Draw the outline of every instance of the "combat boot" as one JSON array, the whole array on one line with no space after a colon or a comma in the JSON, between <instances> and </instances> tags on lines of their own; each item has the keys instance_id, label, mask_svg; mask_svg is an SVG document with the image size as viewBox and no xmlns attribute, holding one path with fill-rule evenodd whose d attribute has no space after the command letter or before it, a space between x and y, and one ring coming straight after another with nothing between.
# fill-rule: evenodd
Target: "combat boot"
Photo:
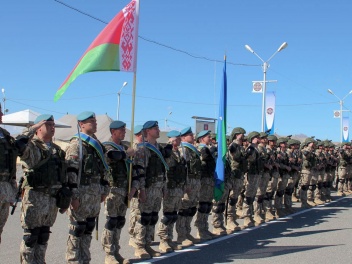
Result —
<instances>
[{"instance_id":1,"label":"combat boot","mask_svg":"<svg viewBox=\"0 0 352 264\"><path fill-rule=\"evenodd\" d=\"M310 206L315 207L317 204L314 203L314 201L308 200L307 202Z\"/></svg>"},{"instance_id":2,"label":"combat boot","mask_svg":"<svg viewBox=\"0 0 352 264\"><path fill-rule=\"evenodd\" d=\"M118 260L116 259L114 255L110 254L106 254L105 259L105 264L119 264Z\"/></svg>"},{"instance_id":3,"label":"combat boot","mask_svg":"<svg viewBox=\"0 0 352 264\"><path fill-rule=\"evenodd\" d=\"M218 227L214 227L213 229L213 232L211 232L215 235L220 236L225 235L227 234L226 229L222 226Z\"/></svg>"},{"instance_id":4,"label":"combat boot","mask_svg":"<svg viewBox=\"0 0 352 264\"><path fill-rule=\"evenodd\" d=\"M194 245L192 241L190 240L185 236L181 236L179 235L177 239L177 243L181 244L183 248L184 247L188 247Z\"/></svg>"},{"instance_id":5,"label":"combat boot","mask_svg":"<svg viewBox=\"0 0 352 264\"><path fill-rule=\"evenodd\" d=\"M325 202L319 198L315 198L314 203L318 205L326 204L325 203Z\"/></svg>"},{"instance_id":6,"label":"combat boot","mask_svg":"<svg viewBox=\"0 0 352 264\"><path fill-rule=\"evenodd\" d=\"M159 248L162 253L168 253L173 251L173 250L168 243L167 240L163 239L161 239L159 244Z\"/></svg>"},{"instance_id":7,"label":"combat boot","mask_svg":"<svg viewBox=\"0 0 352 264\"><path fill-rule=\"evenodd\" d=\"M244 218L243 228L247 228L255 226L254 225L250 217L246 216Z\"/></svg>"},{"instance_id":8,"label":"combat boot","mask_svg":"<svg viewBox=\"0 0 352 264\"><path fill-rule=\"evenodd\" d=\"M142 259L150 259L151 257L151 256L146 250L144 247L137 247L135 248L135 252L134 254L137 258Z\"/></svg>"},{"instance_id":9,"label":"combat boot","mask_svg":"<svg viewBox=\"0 0 352 264\"><path fill-rule=\"evenodd\" d=\"M279 209L276 209L276 217L279 218L287 216L286 215L285 211L281 208L277 208Z\"/></svg>"},{"instance_id":10,"label":"combat boot","mask_svg":"<svg viewBox=\"0 0 352 264\"><path fill-rule=\"evenodd\" d=\"M267 210L265 213L265 220L266 222L271 221L276 219L276 218L272 213L270 210Z\"/></svg>"},{"instance_id":11,"label":"combat boot","mask_svg":"<svg viewBox=\"0 0 352 264\"><path fill-rule=\"evenodd\" d=\"M338 191L337 194L337 196L341 196L342 197L346 196L344 192Z\"/></svg>"},{"instance_id":12,"label":"combat boot","mask_svg":"<svg viewBox=\"0 0 352 264\"><path fill-rule=\"evenodd\" d=\"M170 239L168 239L167 242L170 247L174 250L181 250L182 248L182 246L177 244L177 243L174 242Z\"/></svg>"},{"instance_id":13,"label":"combat boot","mask_svg":"<svg viewBox=\"0 0 352 264\"><path fill-rule=\"evenodd\" d=\"M230 217L227 219L227 223L226 227L228 230L235 231L240 231L241 229L238 222L232 217Z\"/></svg>"},{"instance_id":14,"label":"combat boot","mask_svg":"<svg viewBox=\"0 0 352 264\"><path fill-rule=\"evenodd\" d=\"M303 209L309 209L313 207L311 206L306 202L303 202L302 200L301 207Z\"/></svg>"},{"instance_id":15,"label":"combat boot","mask_svg":"<svg viewBox=\"0 0 352 264\"><path fill-rule=\"evenodd\" d=\"M260 224L264 223L264 221L262 217L261 217L259 213L255 213L254 216L254 218L253 218L255 226L259 226Z\"/></svg>"},{"instance_id":16,"label":"combat boot","mask_svg":"<svg viewBox=\"0 0 352 264\"><path fill-rule=\"evenodd\" d=\"M157 257L161 256L161 253L152 249L150 245L146 245L145 248L145 249L150 256L153 257Z\"/></svg>"},{"instance_id":17,"label":"combat boot","mask_svg":"<svg viewBox=\"0 0 352 264\"><path fill-rule=\"evenodd\" d=\"M195 244L195 243L199 243L201 241L199 239L195 238L190 234L186 234L187 239L191 241Z\"/></svg>"},{"instance_id":18,"label":"combat boot","mask_svg":"<svg viewBox=\"0 0 352 264\"><path fill-rule=\"evenodd\" d=\"M292 195L292 202L299 202L300 201L299 198L294 195Z\"/></svg>"},{"instance_id":19,"label":"combat boot","mask_svg":"<svg viewBox=\"0 0 352 264\"><path fill-rule=\"evenodd\" d=\"M119 253L115 253L115 257L118 261L120 264L130 264L130 260L128 259L123 258Z\"/></svg>"},{"instance_id":20,"label":"combat boot","mask_svg":"<svg viewBox=\"0 0 352 264\"><path fill-rule=\"evenodd\" d=\"M135 242L131 237L129 240L129 245L133 247L133 248L137 248L138 247Z\"/></svg>"},{"instance_id":21,"label":"combat boot","mask_svg":"<svg viewBox=\"0 0 352 264\"><path fill-rule=\"evenodd\" d=\"M199 239L204 241L205 240L211 240L213 237L206 231L208 230L202 229L198 229L197 235Z\"/></svg>"}]
</instances>

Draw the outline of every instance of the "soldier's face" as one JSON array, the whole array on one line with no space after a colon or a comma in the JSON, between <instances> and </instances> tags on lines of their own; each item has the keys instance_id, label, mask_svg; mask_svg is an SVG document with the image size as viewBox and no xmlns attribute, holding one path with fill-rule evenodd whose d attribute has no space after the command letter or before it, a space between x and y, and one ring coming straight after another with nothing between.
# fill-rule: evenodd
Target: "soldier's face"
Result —
<instances>
[{"instance_id":1,"label":"soldier's face","mask_svg":"<svg viewBox=\"0 0 352 264\"><path fill-rule=\"evenodd\" d=\"M156 139L160 137L160 130L158 126L154 126L156 127L153 127L149 129L147 129L147 134L151 137Z\"/></svg>"},{"instance_id":2,"label":"soldier's face","mask_svg":"<svg viewBox=\"0 0 352 264\"><path fill-rule=\"evenodd\" d=\"M52 138L54 136L55 132L55 125L54 121L47 121L36 131L37 135L41 138Z\"/></svg>"},{"instance_id":3,"label":"soldier's face","mask_svg":"<svg viewBox=\"0 0 352 264\"><path fill-rule=\"evenodd\" d=\"M254 137L251 142L253 144L258 144L259 138L258 137Z\"/></svg>"},{"instance_id":4,"label":"soldier's face","mask_svg":"<svg viewBox=\"0 0 352 264\"><path fill-rule=\"evenodd\" d=\"M112 132L112 136L114 139L123 140L125 137L126 132L126 128L124 127L117 129L113 129Z\"/></svg>"},{"instance_id":5,"label":"soldier's face","mask_svg":"<svg viewBox=\"0 0 352 264\"><path fill-rule=\"evenodd\" d=\"M190 134L187 134L183 136L182 137L182 141L192 144L194 143L194 134L192 133L188 133Z\"/></svg>"},{"instance_id":6,"label":"soldier's face","mask_svg":"<svg viewBox=\"0 0 352 264\"><path fill-rule=\"evenodd\" d=\"M207 135L201 138L201 143L205 143L203 144L209 145L211 141L211 136L209 135Z\"/></svg>"},{"instance_id":7,"label":"soldier's face","mask_svg":"<svg viewBox=\"0 0 352 264\"><path fill-rule=\"evenodd\" d=\"M88 134L92 134L96 133L97 129L97 125L96 118L94 117L81 122L80 123L82 131Z\"/></svg>"}]
</instances>

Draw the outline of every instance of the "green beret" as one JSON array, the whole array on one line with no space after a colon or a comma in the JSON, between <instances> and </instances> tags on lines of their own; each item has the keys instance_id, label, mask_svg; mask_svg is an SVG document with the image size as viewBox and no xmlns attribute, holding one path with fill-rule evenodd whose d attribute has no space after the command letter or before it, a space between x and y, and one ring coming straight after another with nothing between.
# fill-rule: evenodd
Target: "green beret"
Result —
<instances>
[{"instance_id":1,"label":"green beret","mask_svg":"<svg viewBox=\"0 0 352 264\"><path fill-rule=\"evenodd\" d=\"M170 130L167 134L167 137L170 138L179 137L181 134L179 131L173 130L171 132Z\"/></svg>"},{"instance_id":2,"label":"green beret","mask_svg":"<svg viewBox=\"0 0 352 264\"><path fill-rule=\"evenodd\" d=\"M274 135L270 135L267 137L268 141L277 141L278 140L276 136Z\"/></svg>"},{"instance_id":3,"label":"green beret","mask_svg":"<svg viewBox=\"0 0 352 264\"><path fill-rule=\"evenodd\" d=\"M94 118L96 117L94 112L88 111L87 111L80 113L77 117L77 121L80 121L81 122L86 120L90 118Z\"/></svg>"},{"instance_id":4,"label":"green beret","mask_svg":"<svg viewBox=\"0 0 352 264\"><path fill-rule=\"evenodd\" d=\"M36 124L42 121L54 121L54 119L52 115L48 114L44 114L40 115L35 119L34 124Z\"/></svg>"},{"instance_id":5,"label":"green beret","mask_svg":"<svg viewBox=\"0 0 352 264\"><path fill-rule=\"evenodd\" d=\"M110 129L118 129L126 126L126 123L116 120L118 121L113 121L110 125Z\"/></svg>"},{"instance_id":6,"label":"green beret","mask_svg":"<svg viewBox=\"0 0 352 264\"><path fill-rule=\"evenodd\" d=\"M143 129L148 129L158 126L158 121L148 121L143 125Z\"/></svg>"},{"instance_id":7,"label":"green beret","mask_svg":"<svg viewBox=\"0 0 352 264\"><path fill-rule=\"evenodd\" d=\"M265 138L268 137L268 134L264 132L261 132L259 137L261 138Z\"/></svg>"},{"instance_id":8,"label":"green beret","mask_svg":"<svg viewBox=\"0 0 352 264\"><path fill-rule=\"evenodd\" d=\"M258 137L260 136L259 132L255 131L253 131L249 133L247 137L249 142L251 142L253 138Z\"/></svg>"},{"instance_id":9,"label":"green beret","mask_svg":"<svg viewBox=\"0 0 352 264\"><path fill-rule=\"evenodd\" d=\"M136 125L134 128L134 135L136 135L140 133L143 129L143 125Z\"/></svg>"},{"instance_id":10,"label":"green beret","mask_svg":"<svg viewBox=\"0 0 352 264\"><path fill-rule=\"evenodd\" d=\"M187 127L185 128L180 131L182 137L183 136L187 134L192 133L192 131L191 127Z\"/></svg>"},{"instance_id":11,"label":"green beret","mask_svg":"<svg viewBox=\"0 0 352 264\"><path fill-rule=\"evenodd\" d=\"M202 130L202 131L198 133L197 138L198 139L199 139L205 136L210 134L211 131L207 130Z\"/></svg>"}]
</instances>

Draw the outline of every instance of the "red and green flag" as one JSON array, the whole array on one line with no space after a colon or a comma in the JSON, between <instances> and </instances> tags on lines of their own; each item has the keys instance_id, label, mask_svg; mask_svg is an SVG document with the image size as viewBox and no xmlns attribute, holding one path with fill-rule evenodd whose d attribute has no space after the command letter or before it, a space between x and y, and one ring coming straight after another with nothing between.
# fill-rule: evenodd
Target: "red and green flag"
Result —
<instances>
[{"instance_id":1,"label":"red and green flag","mask_svg":"<svg viewBox=\"0 0 352 264\"><path fill-rule=\"evenodd\" d=\"M54 101L57 101L63 94L71 83L80 75L88 72L101 71L118 71L135 72L137 63L138 26L139 16L139 0L132 0L126 7L119 12L101 32L91 44L80 59L74 68L60 87L54 97Z\"/></svg>"},{"instance_id":2,"label":"red and green flag","mask_svg":"<svg viewBox=\"0 0 352 264\"><path fill-rule=\"evenodd\" d=\"M218 151L218 155L216 164L215 175L216 176L214 192L214 198L217 202L222 198L224 191L225 170L226 162L227 145L226 138L226 119L227 115L226 111L227 105L227 86L226 63L226 56L224 60L223 76L223 80L220 94L219 111L219 116L217 122L217 133Z\"/></svg>"}]
</instances>

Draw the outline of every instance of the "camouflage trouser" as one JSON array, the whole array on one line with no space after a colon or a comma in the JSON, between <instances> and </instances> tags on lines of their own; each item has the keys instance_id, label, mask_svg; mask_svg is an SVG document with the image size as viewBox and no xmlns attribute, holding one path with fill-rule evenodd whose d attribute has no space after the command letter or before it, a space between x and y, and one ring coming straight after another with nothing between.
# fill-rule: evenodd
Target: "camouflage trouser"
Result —
<instances>
[{"instance_id":1,"label":"camouflage trouser","mask_svg":"<svg viewBox=\"0 0 352 264\"><path fill-rule=\"evenodd\" d=\"M316 188L314 192L314 195L316 199L320 199L322 198L323 184L327 177L325 171L325 170L321 171L318 171L317 175L317 179Z\"/></svg>"},{"instance_id":2,"label":"camouflage trouser","mask_svg":"<svg viewBox=\"0 0 352 264\"><path fill-rule=\"evenodd\" d=\"M1 242L1 235L3 231L3 229L8 218L9 214L9 210L10 204L7 202L4 202L0 203L0 244Z\"/></svg>"},{"instance_id":3,"label":"camouflage trouser","mask_svg":"<svg viewBox=\"0 0 352 264\"><path fill-rule=\"evenodd\" d=\"M106 199L105 204L105 209L106 221L105 226L103 230L101 242L104 250L107 254L113 255L119 253L120 247L119 242L120 238L121 230L125 224L126 219L125 219L127 208L127 191L123 188L111 187L110 191Z\"/></svg>"},{"instance_id":4,"label":"camouflage trouser","mask_svg":"<svg viewBox=\"0 0 352 264\"><path fill-rule=\"evenodd\" d=\"M331 199L331 187L333 187L333 184L335 173L336 172L331 170L326 172L324 178L322 194L328 199Z\"/></svg>"},{"instance_id":5,"label":"camouflage trouser","mask_svg":"<svg viewBox=\"0 0 352 264\"><path fill-rule=\"evenodd\" d=\"M318 175L318 171L314 170L313 172L312 170L312 175L311 180L309 184L309 188L307 194L308 201L314 201L315 195L315 191L317 187Z\"/></svg>"},{"instance_id":6,"label":"camouflage trouser","mask_svg":"<svg viewBox=\"0 0 352 264\"><path fill-rule=\"evenodd\" d=\"M338 187L338 191L341 192L346 191L346 187L345 187L346 185L348 174L347 168L345 167L343 167L339 166L338 169L338 176L339 180Z\"/></svg>"},{"instance_id":7,"label":"camouflage trouser","mask_svg":"<svg viewBox=\"0 0 352 264\"><path fill-rule=\"evenodd\" d=\"M352 179L352 166L350 165L347 166L347 171L346 180L344 186L344 188L343 188L345 192L352 190L352 183L351 185Z\"/></svg>"},{"instance_id":8,"label":"camouflage trouser","mask_svg":"<svg viewBox=\"0 0 352 264\"><path fill-rule=\"evenodd\" d=\"M200 179L190 178L187 182L185 188L190 191L188 193L184 193L179 210L179 216L176 222L176 229L178 236L185 237L186 235L191 233L191 225L192 219L196 212L199 199L199 194L201 187L201 183Z\"/></svg>"},{"instance_id":9,"label":"camouflage trouser","mask_svg":"<svg viewBox=\"0 0 352 264\"><path fill-rule=\"evenodd\" d=\"M150 245L153 240L155 231L155 226L158 220L158 215L161 208L161 203L163 194L162 191L162 183L160 182L145 189L146 193L146 202L141 203L138 198L133 198L131 203L130 226L129 231L132 238L135 244L139 247L145 247L146 245Z\"/></svg>"},{"instance_id":10,"label":"camouflage trouser","mask_svg":"<svg viewBox=\"0 0 352 264\"><path fill-rule=\"evenodd\" d=\"M244 196L245 194L245 199L243 205L242 217L247 217L253 215L253 204L256 194L261 178L261 175L257 174L250 174L248 172L245 178L245 191Z\"/></svg>"},{"instance_id":11,"label":"camouflage trouser","mask_svg":"<svg viewBox=\"0 0 352 264\"><path fill-rule=\"evenodd\" d=\"M302 205L307 204L307 200L308 200L307 194L311 180L312 176L313 176L311 171L307 170L302 170L301 175L299 186L300 186L300 199L302 203Z\"/></svg>"},{"instance_id":12,"label":"camouflage trouser","mask_svg":"<svg viewBox=\"0 0 352 264\"><path fill-rule=\"evenodd\" d=\"M267 188L271 178L271 176L269 172L263 172L262 176L261 176L256 194L256 198L254 202L254 213L261 213L259 212L263 209L263 210L266 208L263 208L264 196L265 196Z\"/></svg>"},{"instance_id":13,"label":"camouflage trouser","mask_svg":"<svg viewBox=\"0 0 352 264\"><path fill-rule=\"evenodd\" d=\"M232 178L230 179L226 179L224 188L224 192L220 200L216 202L217 201L213 200L212 215L212 225L216 228L224 226L224 212L226 207L227 199L229 196L229 200L227 216L232 218L235 214L236 205L238 197L239 194L243 185L243 179Z\"/></svg>"},{"instance_id":14,"label":"camouflage trouser","mask_svg":"<svg viewBox=\"0 0 352 264\"><path fill-rule=\"evenodd\" d=\"M290 179L290 174L289 176L288 172L285 172L281 174L278 180L277 190L275 196L274 207L277 209L282 209L284 193L289 179Z\"/></svg>"},{"instance_id":15,"label":"camouflage trouser","mask_svg":"<svg viewBox=\"0 0 352 264\"><path fill-rule=\"evenodd\" d=\"M69 229L69 236L67 242L66 255L66 259L67 263L89 263L91 259L90 248L92 237L92 232L94 231L96 218L99 216L101 200L101 189L100 184L93 184L86 186L79 186L79 198L80 204L77 210L73 211L71 208L67 211L69 218L70 222Z\"/></svg>"},{"instance_id":16,"label":"camouflage trouser","mask_svg":"<svg viewBox=\"0 0 352 264\"><path fill-rule=\"evenodd\" d=\"M157 233L160 238L160 239L167 240L172 240L173 238L173 232L174 226L178 218L178 214L177 214L181 204L181 200L184 194L184 192L182 188L175 188L173 189L169 189L165 190L165 192L164 197L162 202L163 206L163 215L160 222L159 223L158 231Z\"/></svg>"},{"instance_id":17,"label":"camouflage trouser","mask_svg":"<svg viewBox=\"0 0 352 264\"><path fill-rule=\"evenodd\" d=\"M264 197L264 205L265 211L270 211L272 208L272 201L274 198L275 192L277 191L278 183L280 176L279 172L276 170L272 170L271 173L271 177L269 181L266 189L266 193Z\"/></svg>"},{"instance_id":18,"label":"camouflage trouser","mask_svg":"<svg viewBox=\"0 0 352 264\"><path fill-rule=\"evenodd\" d=\"M212 208L212 203L214 196L214 190L215 182L213 178L202 178L201 181L201 187L199 195L199 200L198 209L195 222L195 226L199 229L204 229L208 230L209 228L208 221L208 217L210 212Z\"/></svg>"},{"instance_id":19,"label":"camouflage trouser","mask_svg":"<svg viewBox=\"0 0 352 264\"><path fill-rule=\"evenodd\" d=\"M50 195L42 192L35 191L32 189L25 189L21 205L21 224L24 231L24 235L20 247L20 261L22 264L27 263L45 263L45 255L48 243L50 231L50 227L52 227L56 219L58 210L56 206L56 199L52 195L56 192L53 190Z\"/></svg>"},{"instance_id":20,"label":"camouflage trouser","mask_svg":"<svg viewBox=\"0 0 352 264\"><path fill-rule=\"evenodd\" d=\"M292 208L292 194L293 196L295 186L299 179L299 172L297 171L293 171L293 169L290 173L290 177L287 182L286 189L285 187L284 202L285 208Z\"/></svg>"}]
</instances>

